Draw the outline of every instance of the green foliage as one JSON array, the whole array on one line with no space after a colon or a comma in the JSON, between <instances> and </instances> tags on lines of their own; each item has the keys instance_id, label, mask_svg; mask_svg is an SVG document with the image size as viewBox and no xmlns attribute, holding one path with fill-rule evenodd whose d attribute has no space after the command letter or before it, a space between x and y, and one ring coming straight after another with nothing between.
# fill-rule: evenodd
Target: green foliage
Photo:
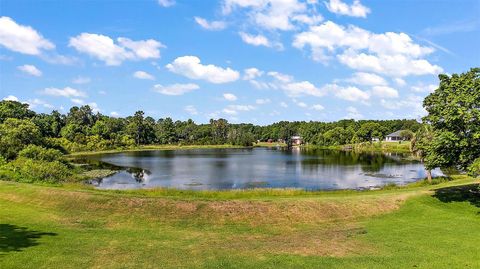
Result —
<instances>
[{"instance_id":1,"label":"green foliage","mask_svg":"<svg viewBox=\"0 0 480 269\"><path fill-rule=\"evenodd\" d=\"M33 117L35 114L34 112L28 109L29 105L24 103L22 103L15 101L9 101L3 100L5 101L0 101L0 123L4 122L7 118L25 119Z\"/></svg>"},{"instance_id":2,"label":"green foliage","mask_svg":"<svg viewBox=\"0 0 480 269\"><path fill-rule=\"evenodd\" d=\"M400 136L402 137L406 140L411 140L414 136L415 135L412 131L407 129L408 130L403 130L400 132Z\"/></svg>"},{"instance_id":3,"label":"green foliage","mask_svg":"<svg viewBox=\"0 0 480 269\"><path fill-rule=\"evenodd\" d=\"M24 119L8 118L0 125L0 155L7 159L14 159L17 155L17 153L23 149L26 145L33 144L40 145L42 142L42 138L41 133L39 129L32 121L28 119Z\"/></svg>"},{"instance_id":4,"label":"green foliage","mask_svg":"<svg viewBox=\"0 0 480 269\"><path fill-rule=\"evenodd\" d=\"M20 157L8 163L8 164L3 167L8 171L15 173L11 179L23 182L34 182L57 183L61 182L66 180L72 176L71 172L67 165L59 161L50 161L38 160Z\"/></svg>"},{"instance_id":5,"label":"green foliage","mask_svg":"<svg viewBox=\"0 0 480 269\"><path fill-rule=\"evenodd\" d=\"M477 158L468 168L467 170L469 175L473 177L480 177L480 158Z\"/></svg>"},{"instance_id":6,"label":"green foliage","mask_svg":"<svg viewBox=\"0 0 480 269\"><path fill-rule=\"evenodd\" d=\"M34 145L29 145L19 152L18 156L21 157L35 160L51 162L61 160L63 154L59 150L53 149L48 149L40 146Z\"/></svg>"},{"instance_id":7,"label":"green foliage","mask_svg":"<svg viewBox=\"0 0 480 269\"><path fill-rule=\"evenodd\" d=\"M424 106L428 113L424 120L427 124L431 124L433 129L433 136L426 150L426 155L425 159L428 167L442 167L455 166L464 170L476 159L480 157L480 68L473 68L468 72L461 74L453 74L452 76L442 75L439 76L440 82L439 88L424 99Z\"/></svg>"}]
</instances>

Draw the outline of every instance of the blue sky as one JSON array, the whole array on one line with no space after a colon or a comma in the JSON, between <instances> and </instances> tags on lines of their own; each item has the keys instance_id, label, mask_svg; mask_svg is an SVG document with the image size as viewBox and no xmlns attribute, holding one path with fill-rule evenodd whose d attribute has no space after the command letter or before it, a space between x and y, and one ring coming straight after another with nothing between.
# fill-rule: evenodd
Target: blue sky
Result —
<instances>
[{"instance_id":1,"label":"blue sky","mask_svg":"<svg viewBox=\"0 0 480 269\"><path fill-rule=\"evenodd\" d=\"M266 124L282 120L308 120L331 121L347 118L366 119L419 118L424 114L421 104L424 97L436 87L438 73L458 73L480 65L480 2L476 0L437 1L299 0L245 0L189 1L185 0L99 1L17 1L0 0L0 99L27 101L36 112L49 112L54 109L65 113L73 105L88 104L105 115L128 116L141 109L154 118L193 119L197 122L206 122L211 118L223 117L232 122L246 122Z\"/></svg>"}]
</instances>

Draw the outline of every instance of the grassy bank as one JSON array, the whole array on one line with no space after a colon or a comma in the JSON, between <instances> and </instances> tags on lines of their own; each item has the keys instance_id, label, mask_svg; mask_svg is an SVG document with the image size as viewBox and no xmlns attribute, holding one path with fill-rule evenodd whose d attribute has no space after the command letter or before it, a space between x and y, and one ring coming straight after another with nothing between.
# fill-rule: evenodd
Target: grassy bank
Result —
<instances>
[{"instance_id":1,"label":"grassy bank","mask_svg":"<svg viewBox=\"0 0 480 269\"><path fill-rule=\"evenodd\" d=\"M382 141L380 142L375 142L369 143L367 142L355 144L328 146L305 145L305 147L310 148L326 149L337 150L352 150L360 152L378 152L401 153L410 153L410 147L411 143L408 141L402 141L402 143L394 142L388 142Z\"/></svg>"},{"instance_id":2,"label":"grassy bank","mask_svg":"<svg viewBox=\"0 0 480 269\"><path fill-rule=\"evenodd\" d=\"M456 176L455 180L432 186L417 185L386 190L361 192L349 191L311 193L291 190L257 190L230 192L201 192L197 196L186 193L161 190L120 192L95 190L74 185L51 187L0 181L0 268L249 268L478 268L480 264L478 257L478 243L480 239L479 197L474 193L474 179Z\"/></svg>"},{"instance_id":3,"label":"grassy bank","mask_svg":"<svg viewBox=\"0 0 480 269\"><path fill-rule=\"evenodd\" d=\"M152 150L175 150L198 149L212 149L235 148L245 148L245 147L228 144L224 144L220 145L147 145L139 146L134 148L120 149L116 149L100 151L92 151L76 152L66 155L69 156L82 156L99 154L103 154L123 152L141 151Z\"/></svg>"}]
</instances>

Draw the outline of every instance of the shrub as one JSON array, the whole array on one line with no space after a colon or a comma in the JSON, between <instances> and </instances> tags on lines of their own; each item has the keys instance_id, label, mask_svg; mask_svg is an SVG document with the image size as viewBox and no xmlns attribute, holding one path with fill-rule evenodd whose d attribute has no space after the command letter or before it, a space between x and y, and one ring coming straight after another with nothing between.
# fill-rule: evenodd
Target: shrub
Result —
<instances>
[{"instance_id":1,"label":"shrub","mask_svg":"<svg viewBox=\"0 0 480 269\"><path fill-rule=\"evenodd\" d=\"M61 159L62 158L62 154L59 150L53 149L48 149L40 146L32 145L28 145L28 146L19 152L19 157L21 157L36 160L49 161L47 162L57 161Z\"/></svg>"},{"instance_id":2,"label":"shrub","mask_svg":"<svg viewBox=\"0 0 480 269\"><path fill-rule=\"evenodd\" d=\"M20 157L6 165L5 167L9 170L18 174L14 179L18 181L27 182L38 182L57 183L63 181L72 176L72 175L69 169L66 165L59 161L54 161L50 162L42 160L37 160Z\"/></svg>"},{"instance_id":3,"label":"shrub","mask_svg":"<svg viewBox=\"0 0 480 269\"><path fill-rule=\"evenodd\" d=\"M473 177L480 177L480 158L477 158L468 168L467 170L468 174L469 175Z\"/></svg>"}]
</instances>

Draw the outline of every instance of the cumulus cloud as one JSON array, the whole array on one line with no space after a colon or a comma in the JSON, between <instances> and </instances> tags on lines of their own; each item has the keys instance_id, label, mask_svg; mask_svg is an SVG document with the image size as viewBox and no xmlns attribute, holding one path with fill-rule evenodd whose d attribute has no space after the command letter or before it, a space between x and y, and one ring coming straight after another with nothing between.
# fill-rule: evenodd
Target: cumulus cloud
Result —
<instances>
[{"instance_id":1,"label":"cumulus cloud","mask_svg":"<svg viewBox=\"0 0 480 269\"><path fill-rule=\"evenodd\" d=\"M397 90L387 86L374 86L372 89L372 95L379 98L396 98L400 95L399 94Z\"/></svg>"},{"instance_id":2,"label":"cumulus cloud","mask_svg":"<svg viewBox=\"0 0 480 269\"><path fill-rule=\"evenodd\" d=\"M315 96L319 97L325 95L325 93L315 86L315 85L308 81L302 81L300 82L294 82L280 85L280 86L285 92L289 97L297 97L307 95Z\"/></svg>"},{"instance_id":3,"label":"cumulus cloud","mask_svg":"<svg viewBox=\"0 0 480 269\"><path fill-rule=\"evenodd\" d=\"M30 65L26 64L26 65L19 66L16 68L23 72L30 75L38 77L42 76L42 72L36 67L34 65Z\"/></svg>"},{"instance_id":4,"label":"cumulus cloud","mask_svg":"<svg viewBox=\"0 0 480 269\"><path fill-rule=\"evenodd\" d=\"M170 7L176 4L176 1L174 0L158 0L158 4L163 7Z\"/></svg>"},{"instance_id":5,"label":"cumulus cloud","mask_svg":"<svg viewBox=\"0 0 480 269\"><path fill-rule=\"evenodd\" d=\"M133 73L133 76L136 78L146 80L155 80L155 77L152 75L144 71L137 71Z\"/></svg>"},{"instance_id":6,"label":"cumulus cloud","mask_svg":"<svg viewBox=\"0 0 480 269\"><path fill-rule=\"evenodd\" d=\"M352 86L343 87L335 84L327 84L324 88L334 93L334 95L338 98L354 102L354 101L365 102L369 100L371 95L367 92L361 90L356 87Z\"/></svg>"},{"instance_id":7,"label":"cumulus cloud","mask_svg":"<svg viewBox=\"0 0 480 269\"><path fill-rule=\"evenodd\" d=\"M210 22L203 18L199 17L194 17L196 23L206 30L217 31L225 29L227 25L226 24L224 21L210 21Z\"/></svg>"},{"instance_id":8,"label":"cumulus cloud","mask_svg":"<svg viewBox=\"0 0 480 269\"><path fill-rule=\"evenodd\" d=\"M46 88L40 93L42 93L46 95L63 97L72 98L80 98L87 97L86 93L80 90L69 87L66 87L62 89L60 88L49 87L51 88Z\"/></svg>"},{"instance_id":9,"label":"cumulus cloud","mask_svg":"<svg viewBox=\"0 0 480 269\"><path fill-rule=\"evenodd\" d=\"M243 42L255 46L257 46L274 47L280 50L283 50L283 46L281 43L277 42L272 42L265 36L260 34L256 35L249 34L244 32L239 32L239 34Z\"/></svg>"},{"instance_id":10,"label":"cumulus cloud","mask_svg":"<svg viewBox=\"0 0 480 269\"><path fill-rule=\"evenodd\" d=\"M162 43L152 39L136 41L123 37L117 38L117 42L108 36L99 34L83 33L75 37L71 37L69 41L69 46L74 48L78 51L89 55L102 61L107 65L112 66L120 65L124 60L135 60L156 59L160 57L160 48L165 47Z\"/></svg>"},{"instance_id":11,"label":"cumulus cloud","mask_svg":"<svg viewBox=\"0 0 480 269\"><path fill-rule=\"evenodd\" d=\"M243 79L246 80L252 80L257 78L258 77L262 76L264 72L256 68L248 68L244 70L244 74Z\"/></svg>"},{"instance_id":12,"label":"cumulus cloud","mask_svg":"<svg viewBox=\"0 0 480 269\"><path fill-rule=\"evenodd\" d=\"M11 95L7 95L9 96L3 98L2 100L7 101L17 101L18 103L19 99L15 96Z\"/></svg>"},{"instance_id":13,"label":"cumulus cloud","mask_svg":"<svg viewBox=\"0 0 480 269\"><path fill-rule=\"evenodd\" d=\"M307 24L314 23L319 20L322 20L320 16L316 14L313 4L309 9L309 4L296 0L262 0L258 1L244 0L224 0L222 10L224 15L228 15L235 10L246 10L246 17L249 18L250 22L258 27L270 30L280 30L284 31L291 30L295 28L296 23Z\"/></svg>"},{"instance_id":14,"label":"cumulus cloud","mask_svg":"<svg viewBox=\"0 0 480 269\"><path fill-rule=\"evenodd\" d=\"M193 115L197 115L198 113L197 109L192 105L187 105L189 106L185 106L184 109L188 114Z\"/></svg>"},{"instance_id":15,"label":"cumulus cloud","mask_svg":"<svg viewBox=\"0 0 480 269\"><path fill-rule=\"evenodd\" d=\"M380 76L379 76L375 74L362 72L358 72L354 74L353 75L353 76L346 81L359 85L368 86L375 86L377 85L384 86L388 84L386 80Z\"/></svg>"},{"instance_id":16,"label":"cumulus cloud","mask_svg":"<svg viewBox=\"0 0 480 269\"><path fill-rule=\"evenodd\" d=\"M359 0L354 0L352 4L350 5L349 5L345 3L341 1L343 0L329 0L329 2L325 2L325 4L328 10L333 13L343 15L355 17L359 17L366 18L369 13L370 13L370 9L367 7L362 5Z\"/></svg>"},{"instance_id":17,"label":"cumulus cloud","mask_svg":"<svg viewBox=\"0 0 480 269\"><path fill-rule=\"evenodd\" d=\"M322 105L318 104L311 106L311 109L318 111L324 110L324 107Z\"/></svg>"},{"instance_id":18,"label":"cumulus cloud","mask_svg":"<svg viewBox=\"0 0 480 269\"><path fill-rule=\"evenodd\" d=\"M170 95L175 96L182 95L184 94L200 88L197 84L189 83L187 84L174 84L165 86L158 84L154 85L154 86L153 90L159 93L166 95Z\"/></svg>"},{"instance_id":19,"label":"cumulus cloud","mask_svg":"<svg viewBox=\"0 0 480 269\"><path fill-rule=\"evenodd\" d=\"M250 105L230 105L228 106L221 111L224 113L230 115L237 115L238 113L243 111L244 112L250 111L255 109L255 107Z\"/></svg>"},{"instance_id":20,"label":"cumulus cloud","mask_svg":"<svg viewBox=\"0 0 480 269\"><path fill-rule=\"evenodd\" d=\"M393 110L397 110L401 109L407 112L406 117L415 118L419 118L423 116L427 113L423 106L423 97L415 95L410 95L400 100L390 101L382 99L380 103L385 109Z\"/></svg>"},{"instance_id":21,"label":"cumulus cloud","mask_svg":"<svg viewBox=\"0 0 480 269\"><path fill-rule=\"evenodd\" d=\"M224 93L223 96L225 100L230 101L235 101L237 100L237 96L233 95L235 94L229 93Z\"/></svg>"},{"instance_id":22,"label":"cumulus cloud","mask_svg":"<svg viewBox=\"0 0 480 269\"><path fill-rule=\"evenodd\" d=\"M31 55L40 55L43 51L48 50L52 50L56 47L53 43L46 39L32 27L18 24L12 19L9 17L2 16L4 17L0 17L0 45L10 50L21 53Z\"/></svg>"},{"instance_id":23,"label":"cumulus cloud","mask_svg":"<svg viewBox=\"0 0 480 269\"><path fill-rule=\"evenodd\" d=\"M238 80L240 75L237 71L233 70L230 68L224 68L209 64L210 65L203 65L198 57L194 56L184 56L176 58L172 63L166 65L166 68L170 71L177 74L182 75L191 79L201 80L205 80L209 82L218 84L232 82Z\"/></svg>"},{"instance_id":24,"label":"cumulus cloud","mask_svg":"<svg viewBox=\"0 0 480 269\"><path fill-rule=\"evenodd\" d=\"M312 58L317 61L326 62L331 59L336 54L339 61L351 68L356 70L372 72L398 77L413 75L435 74L442 72L442 68L436 65L429 63L424 57L434 52L434 48L422 46L415 43L406 33L401 33L387 32L380 35L352 25L345 27L330 21L328 21L320 25L312 26L308 30L295 35L293 43L294 48L302 49L308 46L311 50Z\"/></svg>"}]
</instances>

